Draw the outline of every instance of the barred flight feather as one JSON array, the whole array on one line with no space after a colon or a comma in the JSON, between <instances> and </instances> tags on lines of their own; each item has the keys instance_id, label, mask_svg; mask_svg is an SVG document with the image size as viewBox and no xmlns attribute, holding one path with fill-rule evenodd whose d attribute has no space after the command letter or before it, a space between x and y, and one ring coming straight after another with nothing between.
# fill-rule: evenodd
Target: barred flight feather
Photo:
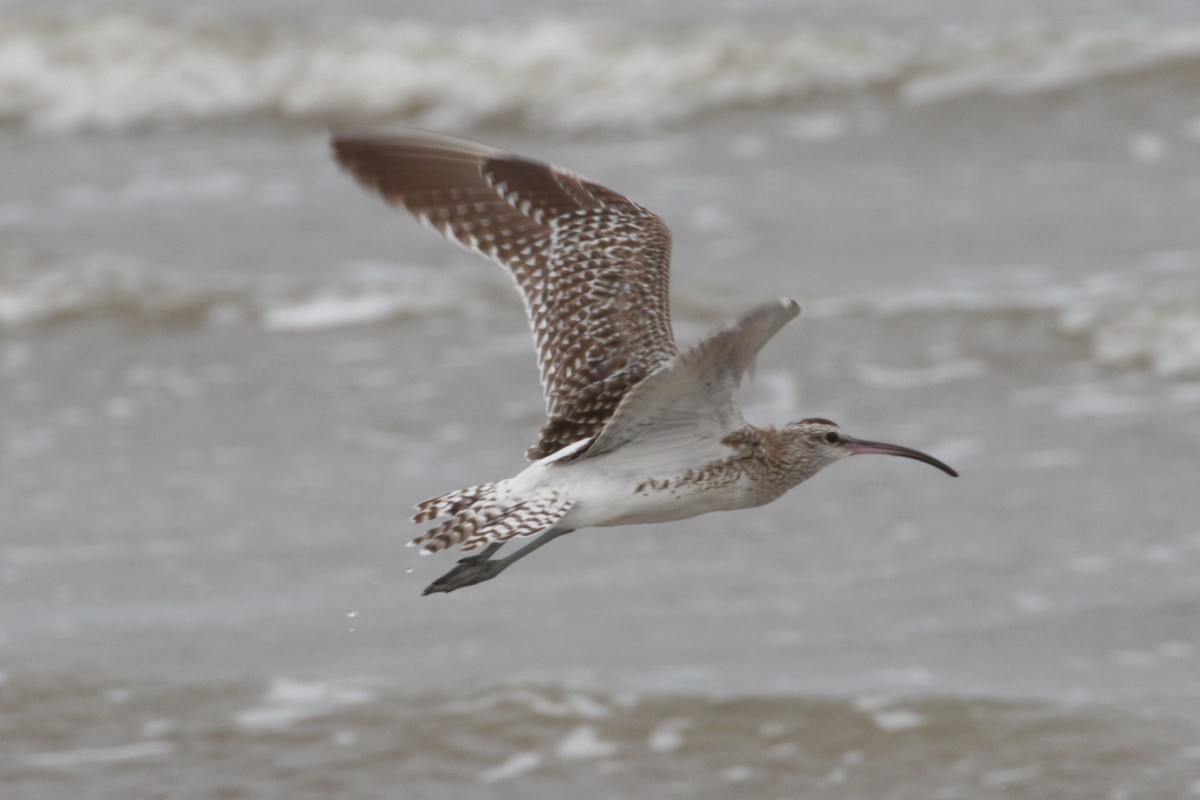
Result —
<instances>
[{"instance_id":1,"label":"barred flight feather","mask_svg":"<svg viewBox=\"0 0 1200 800\"><path fill-rule=\"evenodd\" d=\"M461 544L464 551L471 551L488 544L507 541L514 538L532 536L548 530L569 511L574 501L562 493L549 489L540 489L527 499L505 506L490 498L458 510L451 518L412 540L411 546L422 546L421 553L430 554Z\"/></svg>"},{"instance_id":2,"label":"barred flight feather","mask_svg":"<svg viewBox=\"0 0 1200 800\"><path fill-rule=\"evenodd\" d=\"M526 455L534 461L600 432L627 391L678 353L670 323L669 300L670 231L660 218L626 197L571 172L485 146L422 132L348 134L336 136L333 143L336 159L362 183L459 244L506 267L521 292L535 341L548 418Z\"/></svg>"}]
</instances>

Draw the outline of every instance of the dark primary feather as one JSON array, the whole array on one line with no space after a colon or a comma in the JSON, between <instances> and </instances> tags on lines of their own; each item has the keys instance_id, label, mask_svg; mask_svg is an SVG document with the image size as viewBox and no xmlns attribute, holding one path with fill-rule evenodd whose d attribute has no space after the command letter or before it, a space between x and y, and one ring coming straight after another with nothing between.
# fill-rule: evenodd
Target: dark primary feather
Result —
<instances>
[{"instance_id":1,"label":"dark primary feather","mask_svg":"<svg viewBox=\"0 0 1200 800\"><path fill-rule=\"evenodd\" d=\"M337 161L362 183L454 241L508 268L522 294L535 339L548 419L527 455L532 461L600 431L628 390L677 352L669 317L670 231L660 218L623 196L564 170L474 143L421 132L336 134L332 144Z\"/></svg>"}]
</instances>

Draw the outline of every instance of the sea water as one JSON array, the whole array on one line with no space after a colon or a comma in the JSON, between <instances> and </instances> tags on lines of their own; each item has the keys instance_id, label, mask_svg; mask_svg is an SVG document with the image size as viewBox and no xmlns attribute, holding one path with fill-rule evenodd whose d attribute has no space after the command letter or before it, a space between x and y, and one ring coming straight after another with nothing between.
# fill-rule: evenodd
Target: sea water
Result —
<instances>
[{"instance_id":1,"label":"sea water","mask_svg":"<svg viewBox=\"0 0 1200 800\"><path fill-rule=\"evenodd\" d=\"M5 798L476 797L1182 798L1200 796L1200 220L1200 16L1191 3L710 2L684 5L427 3L138 2L0 3L0 792ZM907 459L843 461L771 506L658 526L579 531L487 584L425 599L419 591L454 562L406 550L413 502L519 471L544 413L529 336L509 279L363 193L328 157L328 128L364 124L418 125L486 141L571 168L656 210L674 230L673 312L683 344L761 301L791 295L804 310L765 350L743 396L745 414L760 425L806 416L833 417L853 435L922 448L961 470L957 481Z\"/></svg>"}]
</instances>

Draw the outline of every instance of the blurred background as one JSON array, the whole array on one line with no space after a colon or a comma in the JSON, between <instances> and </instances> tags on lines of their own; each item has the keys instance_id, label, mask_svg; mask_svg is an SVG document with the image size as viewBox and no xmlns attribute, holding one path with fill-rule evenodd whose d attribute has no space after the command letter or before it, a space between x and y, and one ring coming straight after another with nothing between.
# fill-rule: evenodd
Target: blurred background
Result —
<instances>
[{"instance_id":1,"label":"blurred background","mask_svg":"<svg viewBox=\"0 0 1200 800\"><path fill-rule=\"evenodd\" d=\"M1193 0L949 2L945 0L702 0L690 4L448 1L204 0L200 3L0 0L0 784L5 798L974 798L1200 798L1200 14ZM438 493L516 473L541 421L542 403L521 304L500 270L454 248L359 190L328 158L328 127L359 122L419 126L482 140L579 171L657 210L675 230L674 309L681 343L769 297L795 296L805 313L769 345L745 394L746 414L759 425L819 414L858 436L920 447L960 469L958 481L905 459L855 459L830 469L771 506L666 525L586 531L559 541L493 582L446 596L418 596L454 559L406 551L412 503Z\"/></svg>"}]
</instances>

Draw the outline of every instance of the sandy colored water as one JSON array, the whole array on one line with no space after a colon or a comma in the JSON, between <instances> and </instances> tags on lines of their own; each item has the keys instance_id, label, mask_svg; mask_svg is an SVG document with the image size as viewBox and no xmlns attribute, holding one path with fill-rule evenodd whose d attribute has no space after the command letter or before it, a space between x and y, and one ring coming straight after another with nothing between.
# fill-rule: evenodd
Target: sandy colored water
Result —
<instances>
[{"instance_id":1,"label":"sandy colored water","mask_svg":"<svg viewBox=\"0 0 1200 800\"><path fill-rule=\"evenodd\" d=\"M859 436L918 446L961 470L957 482L913 461L863 458L837 465L770 507L668 525L573 533L488 585L437 598L418 593L452 562L408 551L410 505L429 495L517 472L542 415L528 333L506 278L367 198L329 162L322 123L253 117L46 135L17 125L0 130L0 308L0 781L10 797L606 797L1179 798L1200 795L1200 505L1194 497L1200 438L1200 194L1193 167L1200 150L1189 65L1166 62L1033 94L979 93L922 104L882 88L722 109L658 127L577 132L492 123L461 132L560 163L630 194L665 216L676 234L673 304L683 342L768 297L795 295L805 311L765 352L744 403L756 423L825 415Z\"/></svg>"}]
</instances>

